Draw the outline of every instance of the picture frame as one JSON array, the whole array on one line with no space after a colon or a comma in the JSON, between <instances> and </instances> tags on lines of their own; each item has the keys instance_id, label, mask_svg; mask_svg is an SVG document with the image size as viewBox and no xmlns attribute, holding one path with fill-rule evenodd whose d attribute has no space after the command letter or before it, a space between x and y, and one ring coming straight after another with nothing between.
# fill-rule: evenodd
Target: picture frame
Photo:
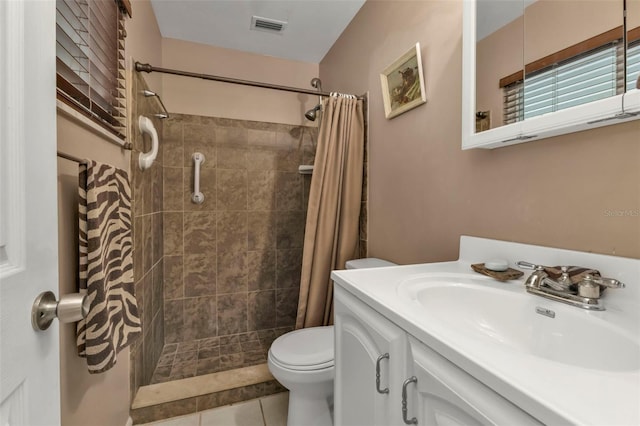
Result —
<instances>
[{"instance_id":1,"label":"picture frame","mask_svg":"<svg viewBox=\"0 0 640 426\"><path fill-rule=\"evenodd\" d=\"M426 103L426 98L423 71L421 57L420 43L419 42L381 72L380 76L385 112L385 117L389 119L393 118L422 104Z\"/></svg>"}]
</instances>

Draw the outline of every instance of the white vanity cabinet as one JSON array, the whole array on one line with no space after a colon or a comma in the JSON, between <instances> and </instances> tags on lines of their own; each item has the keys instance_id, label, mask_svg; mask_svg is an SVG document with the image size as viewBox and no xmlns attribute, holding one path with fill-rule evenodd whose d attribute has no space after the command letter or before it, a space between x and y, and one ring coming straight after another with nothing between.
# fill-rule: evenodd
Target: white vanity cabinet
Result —
<instances>
[{"instance_id":1,"label":"white vanity cabinet","mask_svg":"<svg viewBox=\"0 0 640 426\"><path fill-rule=\"evenodd\" d=\"M429 425L541 425L536 420L396 325L343 288L336 286L334 303L336 343L335 353L336 363L334 417L336 426L375 425L402 425L406 424ZM406 422L403 416L403 385L406 393ZM375 382L379 372L379 385Z\"/></svg>"},{"instance_id":2,"label":"white vanity cabinet","mask_svg":"<svg viewBox=\"0 0 640 426\"><path fill-rule=\"evenodd\" d=\"M528 425L533 424L562 425L640 425L640 276L640 260L462 236L458 261L333 271L336 338L335 425L403 425L403 383L406 390L406 421L419 425ZM501 283L473 272L471 265L488 258L506 258L511 265L520 259L534 259L541 264L587 265L626 284L625 289L607 291L604 311L591 311L537 296L526 291L524 278ZM380 394L376 389L376 359L387 352L390 358L380 361L380 389L390 388L388 394Z\"/></svg>"},{"instance_id":3,"label":"white vanity cabinet","mask_svg":"<svg viewBox=\"0 0 640 426\"><path fill-rule=\"evenodd\" d=\"M335 287L334 309L336 338L335 358L336 368L334 406L334 424L339 425L403 425L401 410L401 384L406 376L408 344L405 332L343 289Z\"/></svg>"},{"instance_id":4,"label":"white vanity cabinet","mask_svg":"<svg viewBox=\"0 0 640 426\"><path fill-rule=\"evenodd\" d=\"M418 425L429 425L464 426L493 424L498 425L542 425L536 420L424 344L409 335L412 357L410 361L410 372L416 379L415 383L408 384L407 391L409 398L408 418L416 418Z\"/></svg>"}]
</instances>

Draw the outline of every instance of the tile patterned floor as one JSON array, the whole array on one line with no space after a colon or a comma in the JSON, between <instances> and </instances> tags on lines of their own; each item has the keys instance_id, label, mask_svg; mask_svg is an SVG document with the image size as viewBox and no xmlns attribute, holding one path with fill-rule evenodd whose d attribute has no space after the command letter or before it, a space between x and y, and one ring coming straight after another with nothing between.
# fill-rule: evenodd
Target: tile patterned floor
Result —
<instances>
[{"instance_id":1,"label":"tile patterned floor","mask_svg":"<svg viewBox=\"0 0 640 426\"><path fill-rule=\"evenodd\" d=\"M291 330L291 327L282 327L275 329L263 330L233 335L207 338L189 342L175 343L165 345L151 380L151 384L161 383L181 379L264 363L267 359L268 349L275 338Z\"/></svg>"},{"instance_id":2,"label":"tile patterned floor","mask_svg":"<svg viewBox=\"0 0 640 426\"><path fill-rule=\"evenodd\" d=\"M226 406L189 415L146 424L148 426L286 426L287 420L288 399L289 393L287 392L277 394L236 404Z\"/></svg>"}]
</instances>

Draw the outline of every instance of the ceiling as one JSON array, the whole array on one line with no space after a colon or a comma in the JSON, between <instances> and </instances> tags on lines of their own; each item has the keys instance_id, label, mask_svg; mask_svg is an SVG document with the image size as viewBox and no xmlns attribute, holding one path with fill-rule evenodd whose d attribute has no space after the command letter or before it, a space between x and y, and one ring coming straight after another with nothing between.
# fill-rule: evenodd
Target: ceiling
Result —
<instances>
[{"instance_id":1,"label":"ceiling","mask_svg":"<svg viewBox=\"0 0 640 426\"><path fill-rule=\"evenodd\" d=\"M314 63L320 62L361 7L366 0L174 0L151 0L162 37L177 39L293 60ZM250 29L253 15L265 18L287 22L282 33L275 33Z\"/></svg>"}]
</instances>

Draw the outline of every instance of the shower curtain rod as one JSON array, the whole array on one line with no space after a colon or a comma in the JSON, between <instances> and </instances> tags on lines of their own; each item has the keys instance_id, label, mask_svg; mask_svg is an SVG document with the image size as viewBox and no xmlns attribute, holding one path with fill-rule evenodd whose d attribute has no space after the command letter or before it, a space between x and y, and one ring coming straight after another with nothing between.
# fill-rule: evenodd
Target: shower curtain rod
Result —
<instances>
[{"instance_id":1,"label":"shower curtain rod","mask_svg":"<svg viewBox=\"0 0 640 426\"><path fill-rule=\"evenodd\" d=\"M254 81L237 79L219 76L189 72L185 71L155 67L149 64L143 64L139 62L135 62L135 70L139 72L148 72L146 73L156 72L203 79L236 84L292 92L320 96L330 96L330 92L323 92L310 89L305 89L258 82ZM361 95L356 98L364 100L365 96Z\"/></svg>"}]
</instances>

